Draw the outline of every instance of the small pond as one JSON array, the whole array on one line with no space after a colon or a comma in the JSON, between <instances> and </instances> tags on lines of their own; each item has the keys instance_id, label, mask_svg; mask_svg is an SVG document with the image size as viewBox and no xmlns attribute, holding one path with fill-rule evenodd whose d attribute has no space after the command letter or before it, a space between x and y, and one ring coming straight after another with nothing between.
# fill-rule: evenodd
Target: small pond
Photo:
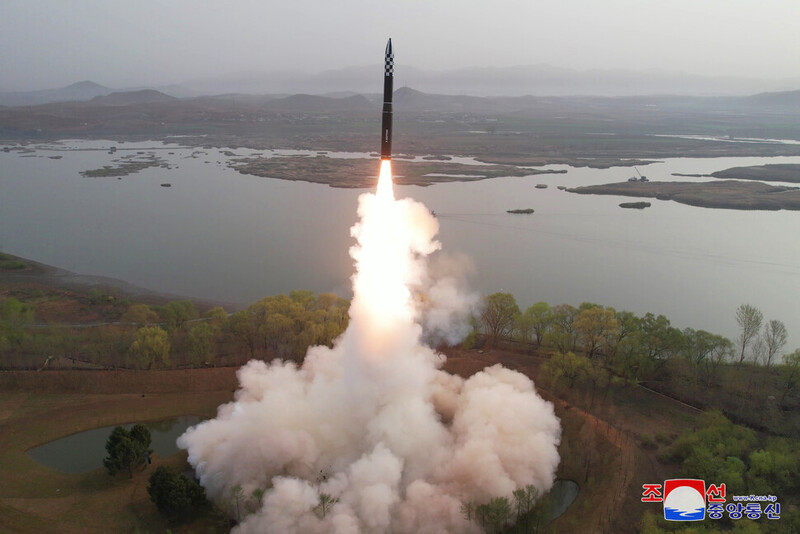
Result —
<instances>
[{"instance_id":1,"label":"small pond","mask_svg":"<svg viewBox=\"0 0 800 534\"><path fill-rule=\"evenodd\" d=\"M549 519L551 521L562 515L573 502L579 493L579 487L577 483L571 480L562 480L555 481L550 491L550 499L551 507Z\"/></svg>"},{"instance_id":2,"label":"small pond","mask_svg":"<svg viewBox=\"0 0 800 534\"><path fill-rule=\"evenodd\" d=\"M71 435L28 450L28 455L37 462L53 469L72 474L81 474L103 466L103 459L106 455L105 446L107 440L112 431L117 425L88 430ZM152 442L151 447L156 455L163 457L172 455L178 451L176 440L188 427L198 424L202 419L195 416L183 416L177 418L144 423L151 430ZM123 425L130 428L134 423Z\"/></svg>"}]
</instances>

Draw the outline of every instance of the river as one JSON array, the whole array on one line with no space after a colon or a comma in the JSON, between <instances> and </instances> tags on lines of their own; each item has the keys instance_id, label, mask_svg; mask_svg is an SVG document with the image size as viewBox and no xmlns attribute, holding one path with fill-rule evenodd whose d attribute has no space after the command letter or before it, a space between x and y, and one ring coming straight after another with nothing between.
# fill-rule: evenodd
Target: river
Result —
<instances>
[{"instance_id":1,"label":"river","mask_svg":"<svg viewBox=\"0 0 800 534\"><path fill-rule=\"evenodd\" d=\"M358 191L244 175L227 168L223 150L190 148L153 142L72 141L37 146L34 153L0 152L0 247L3 251L80 273L113 277L160 292L246 304L265 296L302 288L348 295L352 264L347 252L352 243L348 228L355 222ZM480 292L510 291L523 308L541 300L554 304L590 301L642 314L649 311L666 315L675 326L701 328L733 338L736 334L735 309L746 301L762 309L766 318L784 320L790 332L790 351L798 344L800 323L800 247L796 246L800 212L735 211L693 207L651 199L652 207L644 210L621 209L622 197L577 195L556 189L560 184L568 187L623 181L635 173L631 168L591 169L553 165L567 173L395 188L397 196L418 198L437 213L444 252L472 265L471 287ZM638 169L651 180L710 180L706 178L674 178L671 173L707 173L735 166L771 163L800 163L800 156L767 158L668 159ZM112 160L138 151L151 152L166 160L172 168L150 168L122 178L84 178L78 172L113 164ZM534 215L509 215L507 208L535 208ZM271 152L235 148L237 156ZM333 154L329 157L359 157L363 154ZM120 150L112 155L105 149L113 144Z\"/></svg>"}]
</instances>

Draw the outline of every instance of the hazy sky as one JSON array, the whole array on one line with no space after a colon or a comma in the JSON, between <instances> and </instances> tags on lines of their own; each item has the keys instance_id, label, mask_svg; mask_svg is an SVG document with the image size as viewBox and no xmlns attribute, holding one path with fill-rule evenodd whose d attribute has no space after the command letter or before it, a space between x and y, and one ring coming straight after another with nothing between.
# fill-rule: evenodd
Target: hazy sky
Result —
<instances>
[{"instance_id":1,"label":"hazy sky","mask_svg":"<svg viewBox=\"0 0 800 534\"><path fill-rule=\"evenodd\" d=\"M656 69L759 78L795 78L800 72L800 0L316 0L226 0L1 0L0 5L0 91L54 88L87 79L115 88L168 84L244 71L300 70L309 72L380 63L386 37L394 38L398 69L404 64L430 69L449 69L473 66L507 66L543 63L578 69L605 68Z\"/></svg>"}]
</instances>

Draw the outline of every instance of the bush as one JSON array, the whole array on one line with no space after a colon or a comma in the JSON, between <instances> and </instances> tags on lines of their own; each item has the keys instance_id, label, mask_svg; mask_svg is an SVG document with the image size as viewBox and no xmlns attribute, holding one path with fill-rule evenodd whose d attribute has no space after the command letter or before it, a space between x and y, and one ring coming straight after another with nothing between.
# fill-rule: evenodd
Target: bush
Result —
<instances>
[{"instance_id":1,"label":"bush","mask_svg":"<svg viewBox=\"0 0 800 534\"><path fill-rule=\"evenodd\" d=\"M203 488L195 481L167 467L161 466L150 477L147 490L152 502L156 505L160 513L173 518L185 518L194 512L207 506L208 502Z\"/></svg>"}]
</instances>

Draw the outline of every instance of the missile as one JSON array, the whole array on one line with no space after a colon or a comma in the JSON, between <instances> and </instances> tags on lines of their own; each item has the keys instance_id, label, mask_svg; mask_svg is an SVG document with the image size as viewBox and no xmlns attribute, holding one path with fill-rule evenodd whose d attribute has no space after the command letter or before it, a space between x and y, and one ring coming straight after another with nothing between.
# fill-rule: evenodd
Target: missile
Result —
<instances>
[{"instance_id":1,"label":"missile","mask_svg":"<svg viewBox=\"0 0 800 534\"><path fill-rule=\"evenodd\" d=\"M385 53L385 64L384 87L382 115L381 146L381 160L391 160L392 120L392 103L393 81L393 53L391 39L390 37L386 46Z\"/></svg>"}]
</instances>

